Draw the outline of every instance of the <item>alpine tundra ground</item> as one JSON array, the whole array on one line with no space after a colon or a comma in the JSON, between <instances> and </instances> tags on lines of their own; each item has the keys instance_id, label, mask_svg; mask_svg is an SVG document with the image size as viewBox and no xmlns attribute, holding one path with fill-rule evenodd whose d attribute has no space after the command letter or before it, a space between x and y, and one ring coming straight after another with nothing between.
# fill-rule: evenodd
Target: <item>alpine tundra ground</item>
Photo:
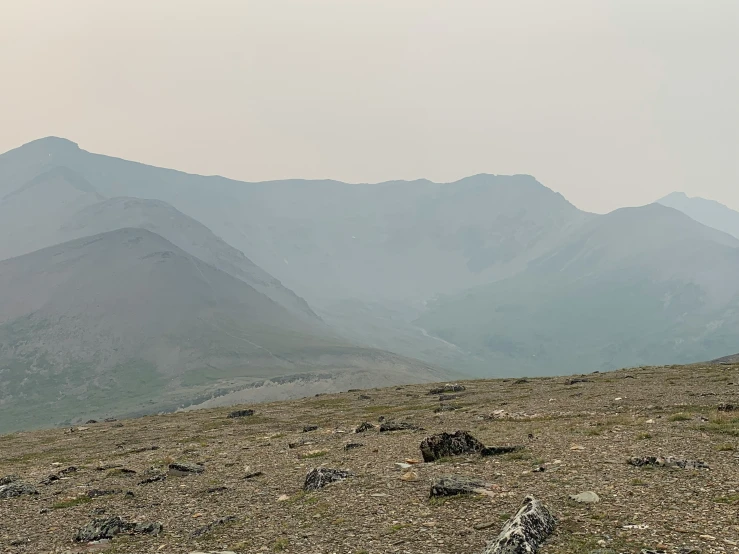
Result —
<instances>
[{"instance_id":1,"label":"alpine tundra ground","mask_svg":"<svg viewBox=\"0 0 739 554\"><path fill-rule=\"evenodd\" d=\"M544 554L640 552L644 549L674 553L739 552L739 363L664 367L650 367L567 377L482 380L463 382L464 391L430 394L431 385L418 385L317 396L301 400L187 412L0 436L0 497L0 553L88 552L141 553L237 552L470 554L481 552L529 493L545 503L557 519L557 529L540 550ZM487 446L521 446L517 451L496 456L462 455L423 464L419 444L428 435L465 429ZM472 477L486 484L484 494L429 498L433 480L449 475ZM91 543L77 531L92 522L117 517L141 527L128 526L115 536ZM313 491L302 490L307 473L318 467L348 470L348 478ZM648 456L703 462L710 469L685 469L657 463L637 467L626 462L631 458ZM380 432L380 422L409 424L410 429ZM251 416L227 417L237 408L255 410ZM354 432L364 421L374 425L359 433Z\"/></svg>"}]
</instances>

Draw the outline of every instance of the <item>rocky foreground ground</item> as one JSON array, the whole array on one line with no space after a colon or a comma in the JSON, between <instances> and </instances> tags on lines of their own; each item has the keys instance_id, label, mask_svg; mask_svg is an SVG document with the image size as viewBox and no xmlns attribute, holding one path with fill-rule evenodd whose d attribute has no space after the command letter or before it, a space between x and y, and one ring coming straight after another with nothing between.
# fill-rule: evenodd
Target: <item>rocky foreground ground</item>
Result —
<instances>
[{"instance_id":1,"label":"rocky foreground ground","mask_svg":"<svg viewBox=\"0 0 739 554\"><path fill-rule=\"evenodd\" d=\"M0 553L86 552L125 553L251 552L480 554L530 494L543 503L556 518L556 528L538 552L545 554L643 552L692 553L739 552L739 364L644 368L568 377L469 381L461 391L430 392L428 384L334 394L295 401L232 408L217 409L86 424L82 427L0 435ZM419 448L426 437L464 430L469 452L423 463L435 455ZM468 483L466 494L445 496L448 484ZM338 473L312 472L320 468L344 470Z\"/></svg>"}]
</instances>

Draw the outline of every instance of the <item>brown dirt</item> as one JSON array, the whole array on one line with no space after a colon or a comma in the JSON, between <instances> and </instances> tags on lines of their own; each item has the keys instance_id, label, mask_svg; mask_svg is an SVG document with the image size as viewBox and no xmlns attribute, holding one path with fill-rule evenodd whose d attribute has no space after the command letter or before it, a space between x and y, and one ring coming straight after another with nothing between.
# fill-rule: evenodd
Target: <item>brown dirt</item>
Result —
<instances>
[{"instance_id":1,"label":"brown dirt","mask_svg":"<svg viewBox=\"0 0 739 554\"><path fill-rule=\"evenodd\" d=\"M638 553L644 547L670 552L739 552L739 411L718 411L719 403L739 405L739 365L701 365L635 369L584 376L588 381L567 384L567 377L471 381L452 403L461 409L434 413L440 402L425 385L327 395L295 401L256 405L254 417L227 419L230 407L87 425L85 430L57 429L0 436L0 478L11 473L38 487L39 495L0 500L0 553L86 552L179 554L197 550L232 550L240 554L258 552L333 553L429 553L464 554L480 552L529 493L544 501L559 520L558 529L541 550L542 554L589 553L599 548ZM488 446L523 444L525 450L496 457L465 456L412 467L419 479L403 480L394 463L421 458L419 444L428 434L466 429ZM92 547L73 543L72 537L100 508L127 521L161 521L165 530L160 536L117 536L109 543ZM473 476L489 483L492 494L429 500L431 479L450 474ZM630 456L674 456L708 462L710 471L632 467L625 463ZM357 476L314 492L301 492L307 471L319 466L348 469ZM202 462L206 471L138 486L152 467L164 468L172 461ZM426 430L352 433L363 420L377 423L378 417L414 423ZM601 497L598 504L576 504L568 496L592 489ZM46 486L39 481L73 464L80 470ZM236 518L193 538L193 531L228 515ZM91 489L121 491L89 500L79 500ZM134 475L96 467L116 465L137 471ZM301 432L307 423L321 426L316 432ZM363 443L362 447L344 451L345 443ZM245 479L245 474L262 471L263 475Z\"/></svg>"}]
</instances>

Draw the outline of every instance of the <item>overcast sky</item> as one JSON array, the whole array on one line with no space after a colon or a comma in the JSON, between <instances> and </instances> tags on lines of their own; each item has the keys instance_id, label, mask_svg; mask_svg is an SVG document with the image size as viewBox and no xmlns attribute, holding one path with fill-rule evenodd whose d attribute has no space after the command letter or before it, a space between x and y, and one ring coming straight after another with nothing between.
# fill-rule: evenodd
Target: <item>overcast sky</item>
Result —
<instances>
[{"instance_id":1,"label":"overcast sky","mask_svg":"<svg viewBox=\"0 0 739 554\"><path fill-rule=\"evenodd\" d=\"M482 1L378 0L215 1L157 0L3 0L0 16L0 152L49 134L69 138L87 150L202 174L218 174L250 181L297 177L366 182L425 177L440 182L478 173L530 173L583 209L602 212L624 205L644 204L675 190L713 198L739 210L739 0L540 0Z\"/></svg>"}]
</instances>

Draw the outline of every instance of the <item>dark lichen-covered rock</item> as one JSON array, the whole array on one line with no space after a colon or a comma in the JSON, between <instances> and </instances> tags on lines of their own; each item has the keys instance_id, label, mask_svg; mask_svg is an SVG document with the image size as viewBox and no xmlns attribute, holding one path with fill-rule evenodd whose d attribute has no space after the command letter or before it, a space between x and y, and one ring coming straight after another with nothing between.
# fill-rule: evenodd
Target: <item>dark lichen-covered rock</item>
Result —
<instances>
[{"instance_id":1,"label":"dark lichen-covered rock","mask_svg":"<svg viewBox=\"0 0 739 554\"><path fill-rule=\"evenodd\" d=\"M253 409L241 409L243 410L238 410L230 412L227 417L230 418L241 418L251 416L255 413Z\"/></svg>"},{"instance_id":2,"label":"dark lichen-covered rock","mask_svg":"<svg viewBox=\"0 0 739 554\"><path fill-rule=\"evenodd\" d=\"M236 521L237 518L234 516L227 516L218 519L212 522L197 529L191 533L191 537L198 537L202 535L206 534L210 532L217 527L225 525L232 522Z\"/></svg>"},{"instance_id":3,"label":"dark lichen-covered rock","mask_svg":"<svg viewBox=\"0 0 739 554\"><path fill-rule=\"evenodd\" d=\"M354 475L352 472L345 470L322 468L316 468L307 474L303 489L307 491L317 490L331 483L344 480Z\"/></svg>"},{"instance_id":4,"label":"dark lichen-covered rock","mask_svg":"<svg viewBox=\"0 0 739 554\"><path fill-rule=\"evenodd\" d=\"M86 495L90 498L94 498L111 495L115 494L121 491L111 490L92 489L87 491Z\"/></svg>"},{"instance_id":5,"label":"dark lichen-covered rock","mask_svg":"<svg viewBox=\"0 0 739 554\"><path fill-rule=\"evenodd\" d=\"M461 392L465 390L465 386L456 383L452 384L448 383L439 387L434 388L430 390L428 394L432 395L441 394L449 392Z\"/></svg>"},{"instance_id":6,"label":"dark lichen-covered rock","mask_svg":"<svg viewBox=\"0 0 739 554\"><path fill-rule=\"evenodd\" d=\"M516 445L512 446L498 446L486 447L481 450L480 453L483 456L493 456L516 452L522 450L523 446Z\"/></svg>"},{"instance_id":7,"label":"dark lichen-covered rock","mask_svg":"<svg viewBox=\"0 0 739 554\"><path fill-rule=\"evenodd\" d=\"M162 533L162 524L155 522L145 522L141 523L131 522L127 522L116 516L113 517L93 519L90 523L79 529L74 539L77 542L87 542L96 541L104 539L111 539L115 536L122 533L136 533L156 535Z\"/></svg>"},{"instance_id":8,"label":"dark lichen-covered rock","mask_svg":"<svg viewBox=\"0 0 739 554\"><path fill-rule=\"evenodd\" d=\"M159 474L155 474L151 476L144 479L137 484L142 485L166 480L167 477L166 474L161 473Z\"/></svg>"},{"instance_id":9,"label":"dark lichen-covered rock","mask_svg":"<svg viewBox=\"0 0 739 554\"><path fill-rule=\"evenodd\" d=\"M424 462L432 462L446 457L455 456L480 452L484 447L483 443L472 436L469 432L459 430L452 434L446 432L428 437L421 442L420 447Z\"/></svg>"},{"instance_id":10,"label":"dark lichen-covered rock","mask_svg":"<svg viewBox=\"0 0 739 554\"><path fill-rule=\"evenodd\" d=\"M306 433L318 430L319 426L317 425L312 424L308 425L305 425L303 428L303 433Z\"/></svg>"},{"instance_id":11,"label":"dark lichen-covered rock","mask_svg":"<svg viewBox=\"0 0 739 554\"><path fill-rule=\"evenodd\" d=\"M471 494L485 490L485 483L478 479L469 477L455 476L443 476L434 480L430 490L430 497L434 497L455 496L465 494Z\"/></svg>"},{"instance_id":12,"label":"dark lichen-covered rock","mask_svg":"<svg viewBox=\"0 0 739 554\"><path fill-rule=\"evenodd\" d=\"M355 449L360 448L365 445L361 443L348 443L344 445L344 450L347 451Z\"/></svg>"},{"instance_id":13,"label":"dark lichen-covered rock","mask_svg":"<svg viewBox=\"0 0 739 554\"><path fill-rule=\"evenodd\" d=\"M556 521L546 506L532 496L527 496L517 514L506 522L499 536L481 554L535 554L543 542L549 537L556 527Z\"/></svg>"},{"instance_id":14,"label":"dark lichen-covered rock","mask_svg":"<svg viewBox=\"0 0 739 554\"><path fill-rule=\"evenodd\" d=\"M368 422L363 422L355 429L355 433L362 433L369 430L373 429L376 427L374 425Z\"/></svg>"},{"instance_id":15,"label":"dark lichen-covered rock","mask_svg":"<svg viewBox=\"0 0 739 554\"><path fill-rule=\"evenodd\" d=\"M11 498L26 495L35 495L39 493L36 488L29 484L17 480L13 480L7 484L0 486L0 498Z\"/></svg>"},{"instance_id":16,"label":"dark lichen-covered rock","mask_svg":"<svg viewBox=\"0 0 739 554\"><path fill-rule=\"evenodd\" d=\"M170 471L176 474L179 473L187 473L198 474L204 472L204 467L201 465L192 463L184 462L175 462L168 465Z\"/></svg>"},{"instance_id":17,"label":"dark lichen-covered rock","mask_svg":"<svg viewBox=\"0 0 739 554\"><path fill-rule=\"evenodd\" d=\"M644 457L633 457L628 460L628 464L638 467L647 466L668 467L684 469L711 469L706 463L702 461L682 459L673 457L651 456L646 456Z\"/></svg>"},{"instance_id":18,"label":"dark lichen-covered rock","mask_svg":"<svg viewBox=\"0 0 739 554\"><path fill-rule=\"evenodd\" d=\"M13 474L11 474L0 478L0 486L8 485L9 484L20 480L20 476Z\"/></svg>"},{"instance_id":19,"label":"dark lichen-covered rock","mask_svg":"<svg viewBox=\"0 0 739 554\"><path fill-rule=\"evenodd\" d=\"M379 429L380 432L388 432L406 430L417 430L421 429L417 425L406 422L399 422L389 421L387 422L382 422Z\"/></svg>"}]
</instances>

